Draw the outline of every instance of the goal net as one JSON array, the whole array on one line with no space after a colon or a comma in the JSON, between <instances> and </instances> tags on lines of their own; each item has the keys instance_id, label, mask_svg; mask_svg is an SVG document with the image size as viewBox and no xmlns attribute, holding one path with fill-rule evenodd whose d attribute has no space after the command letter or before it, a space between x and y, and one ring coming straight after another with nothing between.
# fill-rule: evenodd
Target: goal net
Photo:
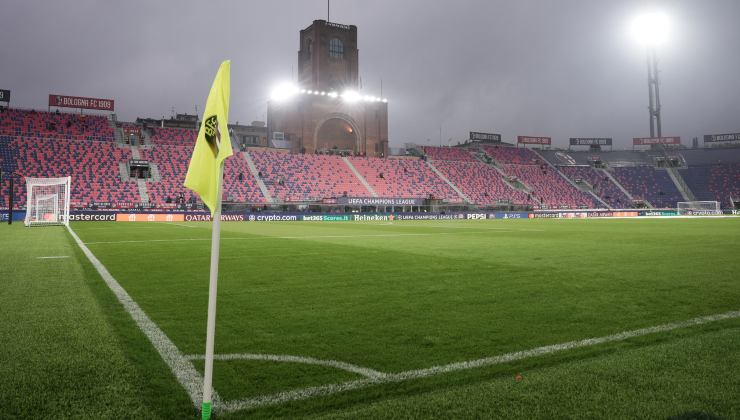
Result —
<instances>
[{"instance_id":1,"label":"goal net","mask_svg":"<svg viewBox=\"0 0 740 420\"><path fill-rule=\"evenodd\" d=\"M677 213L680 215L715 215L722 214L720 207L720 203L717 201L692 201L688 202L677 202Z\"/></svg>"},{"instance_id":2,"label":"goal net","mask_svg":"<svg viewBox=\"0 0 740 420\"><path fill-rule=\"evenodd\" d=\"M38 178L26 177L27 189L27 201L25 221L24 221L25 226L53 225L68 225L69 219L69 210L71 177L49 178Z\"/></svg>"}]
</instances>

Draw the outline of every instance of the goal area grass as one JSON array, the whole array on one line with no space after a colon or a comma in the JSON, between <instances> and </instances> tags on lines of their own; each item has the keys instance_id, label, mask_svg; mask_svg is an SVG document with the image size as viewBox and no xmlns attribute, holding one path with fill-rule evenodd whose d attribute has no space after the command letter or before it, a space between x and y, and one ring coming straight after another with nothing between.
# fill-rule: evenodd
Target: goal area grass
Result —
<instances>
[{"instance_id":1,"label":"goal area grass","mask_svg":"<svg viewBox=\"0 0 740 420\"><path fill-rule=\"evenodd\" d=\"M219 417L407 418L554 417L740 417L740 318L736 315L692 325L681 322L740 311L740 258L740 218L628 220L533 220L350 222L227 222L222 225L214 378L214 388L229 409L218 412ZM16 224L0 227L6 247L0 266L2 308L0 401L9 417L196 417L197 409L167 364L114 295L64 227L25 228ZM209 271L210 224L72 222L70 228L190 364L202 375ZM666 325L679 327L570 348L562 344ZM513 353L524 356L498 363L471 363ZM533 353L546 346L558 351Z\"/></svg>"}]
</instances>

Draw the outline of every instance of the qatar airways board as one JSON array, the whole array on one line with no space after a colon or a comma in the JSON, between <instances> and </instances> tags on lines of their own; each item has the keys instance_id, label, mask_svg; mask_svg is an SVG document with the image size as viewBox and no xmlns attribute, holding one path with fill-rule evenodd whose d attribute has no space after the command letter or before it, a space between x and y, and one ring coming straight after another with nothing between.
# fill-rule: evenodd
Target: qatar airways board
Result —
<instances>
[{"instance_id":1,"label":"qatar airways board","mask_svg":"<svg viewBox=\"0 0 740 420\"><path fill-rule=\"evenodd\" d=\"M81 97L61 95L49 94L49 106L71 108L88 109L110 111L114 111L114 100L110 99L97 98Z\"/></svg>"}]
</instances>

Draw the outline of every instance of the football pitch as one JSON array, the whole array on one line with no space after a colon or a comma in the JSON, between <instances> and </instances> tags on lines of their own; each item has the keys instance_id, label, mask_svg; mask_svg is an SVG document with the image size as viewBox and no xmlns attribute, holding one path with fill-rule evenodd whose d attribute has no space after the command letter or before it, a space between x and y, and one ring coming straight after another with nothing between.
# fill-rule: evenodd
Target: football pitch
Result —
<instances>
[{"instance_id":1,"label":"football pitch","mask_svg":"<svg viewBox=\"0 0 740 420\"><path fill-rule=\"evenodd\" d=\"M227 222L222 224L214 378L219 417L265 416L346 418L449 417L660 417L704 415L740 418L740 218L696 219L419 221L369 222ZM21 224L0 228L6 247L0 272L5 282L0 299L3 312L0 395L9 416L156 417L194 416L203 367L210 253L211 223L128 223L80 222L71 224L72 233L61 227L23 228Z\"/></svg>"}]
</instances>

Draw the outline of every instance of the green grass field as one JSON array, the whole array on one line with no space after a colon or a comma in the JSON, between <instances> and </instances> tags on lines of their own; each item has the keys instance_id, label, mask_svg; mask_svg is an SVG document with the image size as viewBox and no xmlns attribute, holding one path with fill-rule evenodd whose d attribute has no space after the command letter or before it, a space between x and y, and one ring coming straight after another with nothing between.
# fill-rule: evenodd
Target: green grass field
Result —
<instances>
[{"instance_id":1,"label":"green grass field","mask_svg":"<svg viewBox=\"0 0 740 420\"><path fill-rule=\"evenodd\" d=\"M225 405L219 416L362 418L565 417L740 418L740 319L736 317L546 354L531 355L512 361L418 375L431 368L740 310L740 219L618 220L527 220L367 223L276 222L223 224L215 353L232 359L215 361L214 386ZM16 224L0 228L7 245L0 268L2 309L0 402L10 417L195 417L196 409L178 380L66 231L58 227L26 229ZM211 224L74 223L72 229L197 372L203 372ZM311 358L315 363L267 360L265 354ZM38 259L44 256L69 256L56 259Z\"/></svg>"}]
</instances>

